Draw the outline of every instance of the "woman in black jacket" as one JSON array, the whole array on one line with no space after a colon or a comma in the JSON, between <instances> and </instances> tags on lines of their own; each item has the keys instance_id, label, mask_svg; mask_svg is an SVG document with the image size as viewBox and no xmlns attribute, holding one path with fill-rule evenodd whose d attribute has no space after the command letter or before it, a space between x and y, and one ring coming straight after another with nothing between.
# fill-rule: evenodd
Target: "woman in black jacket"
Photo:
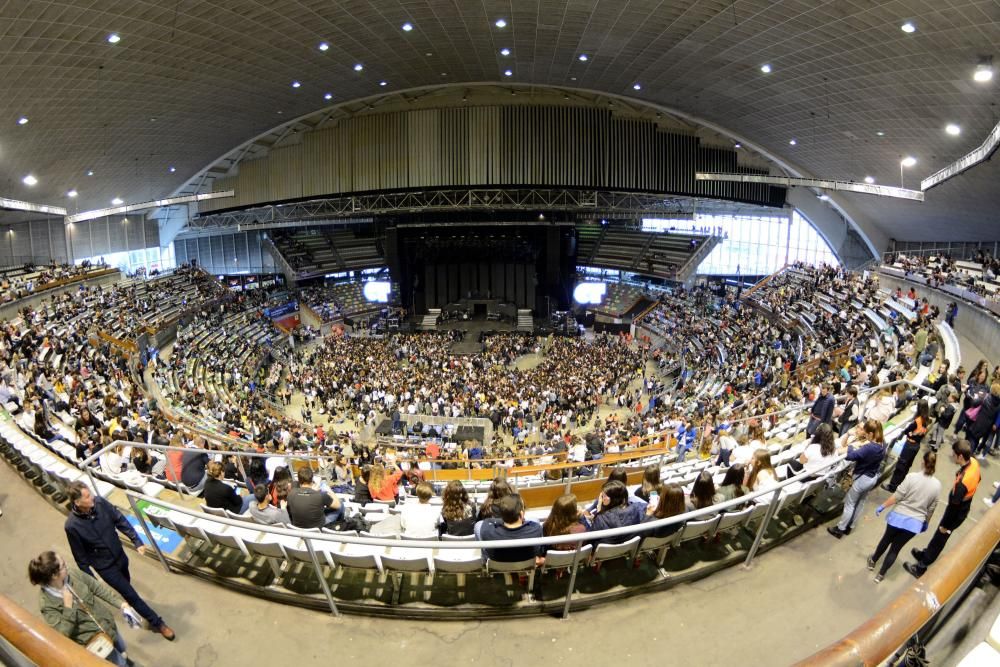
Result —
<instances>
[{"instance_id":1,"label":"woman in black jacket","mask_svg":"<svg viewBox=\"0 0 1000 667\"><path fill-rule=\"evenodd\" d=\"M967 426L967 433L973 448L973 454L982 460L986 455L991 435L996 429L997 416L1000 411L1000 383L994 383L990 388L990 393L983 400L979 407L979 411L974 420L970 419Z\"/></svg>"}]
</instances>

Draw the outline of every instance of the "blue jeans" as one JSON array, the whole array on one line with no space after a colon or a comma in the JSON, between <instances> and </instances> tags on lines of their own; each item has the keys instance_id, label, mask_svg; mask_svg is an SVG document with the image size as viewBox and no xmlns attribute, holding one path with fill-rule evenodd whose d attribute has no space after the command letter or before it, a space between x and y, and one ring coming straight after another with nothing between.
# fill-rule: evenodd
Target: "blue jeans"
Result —
<instances>
[{"instance_id":1,"label":"blue jeans","mask_svg":"<svg viewBox=\"0 0 1000 667\"><path fill-rule=\"evenodd\" d=\"M874 488L877 482L877 476L863 476L855 478L845 497L842 516L837 526L842 532L853 529L861 515L867 494Z\"/></svg>"},{"instance_id":2,"label":"blue jeans","mask_svg":"<svg viewBox=\"0 0 1000 667\"><path fill-rule=\"evenodd\" d=\"M251 502L255 500L255 498L252 494L248 494L242 497L242 503L241 508L239 514L246 514L250 506Z\"/></svg>"},{"instance_id":3,"label":"blue jeans","mask_svg":"<svg viewBox=\"0 0 1000 667\"><path fill-rule=\"evenodd\" d=\"M345 515L345 506L343 502L338 510L328 509L324 510L326 522L327 525L333 524L343 519Z\"/></svg>"},{"instance_id":4,"label":"blue jeans","mask_svg":"<svg viewBox=\"0 0 1000 667\"><path fill-rule=\"evenodd\" d=\"M126 659L123 655L127 652L127 647L120 631L113 641L114 649L106 658L107 661L120 667L126 667L127 664Z\"/></svg>"}]
</instances>

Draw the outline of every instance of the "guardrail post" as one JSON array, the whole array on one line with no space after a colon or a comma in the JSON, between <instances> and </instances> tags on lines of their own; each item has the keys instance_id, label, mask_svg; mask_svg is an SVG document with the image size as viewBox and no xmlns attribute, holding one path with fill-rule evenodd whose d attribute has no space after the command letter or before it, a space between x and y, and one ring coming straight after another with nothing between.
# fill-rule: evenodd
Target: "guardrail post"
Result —
<instances>
[{"instance_id":1,"label":"guardrail post","mask_svg":"<svg viewBox=\"0 0 1000 667\"><path fill-rule=\"evenodd\" d=\"M308 536L304 536L303 539L308 550L316 572L316 575L320 582L322 588L327 599L332 613L335 617L339 617L340 614L333 597L328 583L325 578L317 556L311 540Z\"/></svg>"},{"instance_id":2,"label":"guardrail post","mask_svg":"<svg viewBox=\"0 0 1000 667\"><path fill-rule=\"evenodd\" d=\"M85 465L84 469L88 477L93 491L95 495L99 497L103 497L99 490L95 480L90 469L90 465Z\"/></svg>"},{"instance_id":3,"label":"guardrail post","mask_svg":"<svg viewBox=\"0 0 1000 667\"><path fill-rule=\"evenodd\" d=\"M170 567L162 552L162 551L147 524L144 516L137 506L135 500L130 493L126 495L133 513L139 522L146 536L150 543L156 551L158 557L165 570L169 573L171 573Z\"/></svg>"},{"instance_id":4,"label":"guardrail post","mask_svg":"<svg viewBox=\"0 0 1000 667\"><path fill-rule=\"evenodd\" d=\"M562 620L568 618L570 611L572 597L575 586L575 582L579 565L579 560L583 544L581 541L577 545L571 569L570 577L566 593L562 616Z\"/></svg>"},{"instance_id":5,"label":"guardrail post","mask_svg":"<svg viewBox=\"0 0 1000 667\"><path fill-rule=\"evenodd\" d=\"M744 563L744 568L749 568L758 550L764 534L778 506L782 489L776 488L770 504L755 538Z\"/></svg>"}]
</instances>

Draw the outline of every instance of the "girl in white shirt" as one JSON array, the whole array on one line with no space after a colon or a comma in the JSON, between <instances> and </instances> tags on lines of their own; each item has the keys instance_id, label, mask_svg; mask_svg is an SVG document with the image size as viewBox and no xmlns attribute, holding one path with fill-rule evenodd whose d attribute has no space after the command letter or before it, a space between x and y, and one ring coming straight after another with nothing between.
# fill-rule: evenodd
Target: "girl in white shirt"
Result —
<instances>
[{"instance_id":1,"label":"girl in white shirt","mask_svg":"<svg viewBox=\"0 0 1000 667\"><path fill-rule=\"evenodd\" d=\"M768 450L762 448L756 450L747 473L747 478L746 487L751 491L758 491L774 487L778 482L776 473L771 462Z\"/></svg>"}]
</instances>

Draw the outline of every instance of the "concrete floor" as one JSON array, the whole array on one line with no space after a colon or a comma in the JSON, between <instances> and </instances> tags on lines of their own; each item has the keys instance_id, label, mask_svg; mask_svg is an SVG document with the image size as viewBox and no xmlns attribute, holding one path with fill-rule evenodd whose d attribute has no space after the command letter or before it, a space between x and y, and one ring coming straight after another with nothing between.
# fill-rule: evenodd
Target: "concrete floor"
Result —
<instances>
[{"instance_id":1,"label":"concrete floor","mask_svg":"<svg viewBox=\"0 0 1000 667\"><path fill-rule=\"evenodd\" d=\"M898 561L881 585L874 585L864 562L881 535L884 523L871 512L888 495L880 489L873 492L858 530L838 542L819 528L760 556L749 571L736 566L695 583L573 614L567 621L545 618L482 622L420 622L348 617L336 619L327 614L277 604L235 593L188 576L165 573L157 561L132 554L132 574L137 587L179 634L174 644L148 632L123 629L131 657L142 665L200 667L273 663L311 665L347 660L375 660L380 664L415 664L544 665L617 661L630 665L677 664L706 665L786 665L845 635L892 599L911 580ZM68 555L61 514L4 464L0 464L0 502L5 514L0 520L0 581L5 594L34 612L39 592L29 584L26 574L27 561L42 550L54 548ZM960 539L986 509L980 499L992 493L992 482L1000 478L1000 464L992 459L983 466L984 480L971 516L954 539ZM943 456L938 474L947 487L955 467ZM963 364L975 363L978 351L963 340ZM924 546L926 535L912 540L913 546Z\"/></svg>"}]
</instances>

